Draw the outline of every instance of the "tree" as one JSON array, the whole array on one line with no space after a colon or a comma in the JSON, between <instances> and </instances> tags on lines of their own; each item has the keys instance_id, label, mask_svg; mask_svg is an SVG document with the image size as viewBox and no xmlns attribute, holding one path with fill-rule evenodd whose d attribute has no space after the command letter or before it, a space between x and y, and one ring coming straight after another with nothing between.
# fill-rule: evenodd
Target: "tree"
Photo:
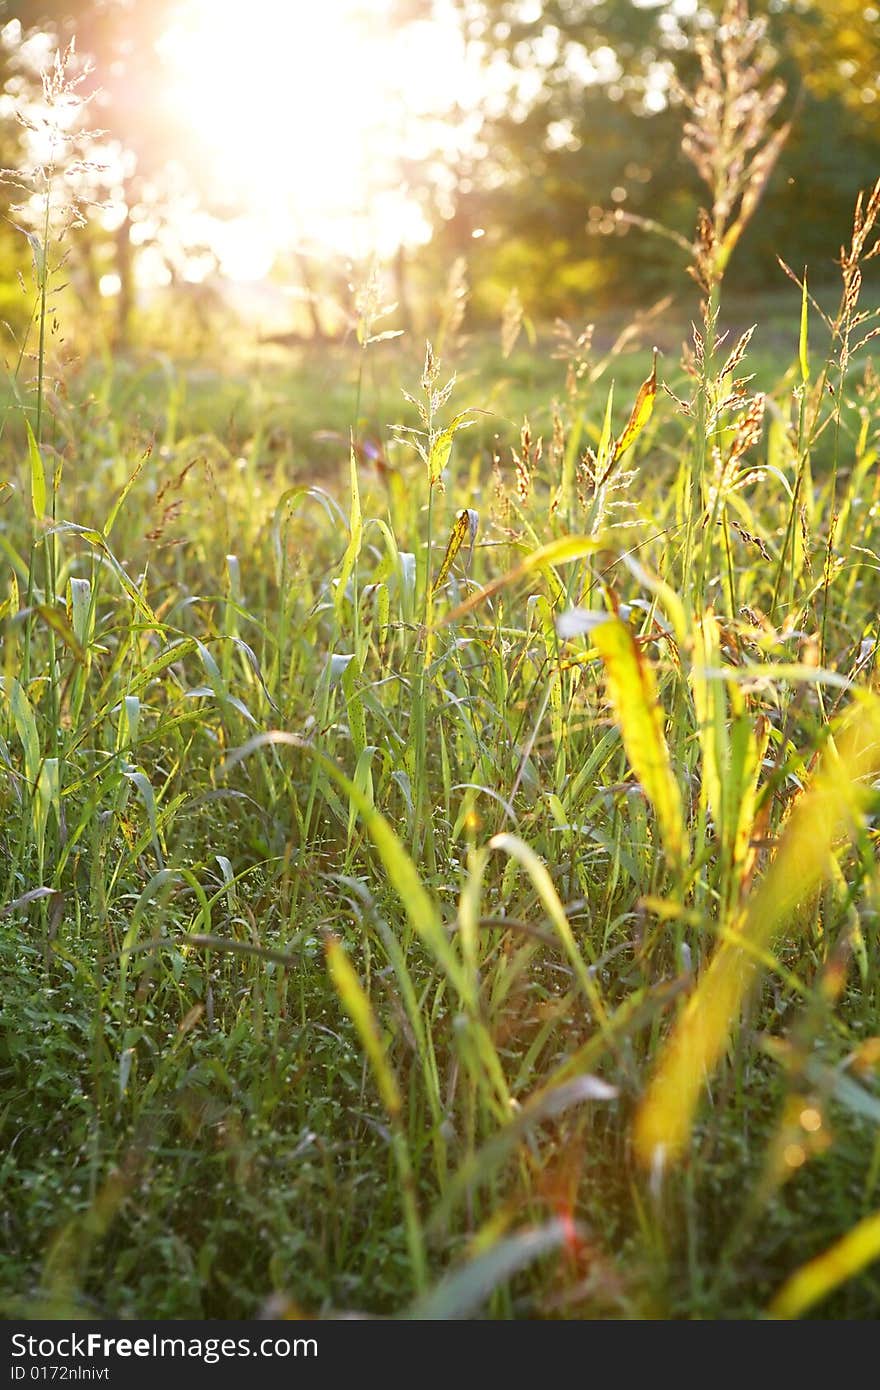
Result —
<instances>
[{"instance_id":1,"label":"tree","mask_svg":"<svg viewBox=\"0 0 880 1390\"><path fill-rule=\"evenodd\" d=\"M775 28L781 43L791 51L807 86L819 99L840 101L852 115L856 124L876 129L880 118L880 17L876 8L865 0L812 0L806 5L789 5L776 17Z\"/></svg>"},{"instance_id":2,"label":"tree","mask_svg":"<svg viewBox=\"0 0 880 1390\"><path fill-rule=\"evenodd\" d=\"M625 254L618 238L629 225L611 216L615 209L663 224L690 239L700 195L693 171L681 155L682 114L675 95L674 74L690 87L695 69L694 40L718 6L706 7L687 20L670 0L650 7L622 0L557 0L531 5L515 0L460 0L459 16L472 42L482 45L487 66L505 64L511 74L506 102L487 105L484 132L485 157L476 164L472 187L464 193L459 218L478 217L496 236L486 238L483 270L531 270L533 312L565 310L567 292L643 293L668 278L672 244L628 234ZM856 193L880 168L880 104L870 100L878 64L878 29L859 0L810 0L809 5L779 6L769 32L788 91L785 113L793 117L793 133L767 188L763 208L744 239L732 266L734 282L746 287L774 281L777 251L796 263L827 262L844 235ZM615 233L599 244L589 233ZM801 216L805 197L810 200L811 218Z\"/></svg>"}]
</instances>

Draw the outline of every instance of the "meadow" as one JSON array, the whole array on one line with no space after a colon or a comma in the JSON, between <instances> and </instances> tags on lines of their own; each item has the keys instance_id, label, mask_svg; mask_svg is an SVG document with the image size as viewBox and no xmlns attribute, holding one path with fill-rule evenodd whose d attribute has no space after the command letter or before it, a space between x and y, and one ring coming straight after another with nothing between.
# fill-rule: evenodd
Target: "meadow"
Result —
<instances>
[{"instance_id":1,"label":"meadow","mask_svg":"<svg viewBox=\"0 0 880 1390\"><path fill-rule=\"evenodd\" d=\"M378 293L363 289L355 337L341 347L257 348L238 364L139 357L84 361L56 375L48 333L48 257L39 263L31 364L10 370L3 437L0 754L3 1003L0 1036L0 1289L6 1317L256 1318L342 1315L526 1318L872 1317L880 1303L880 941L878 937L880 381L871 360L880 184L861 198L835 285L781 277L773 300L725 299L724 271L737 224L719 199L693 247L699 290L683 276L671 305L570 330L507 320L501 335L442 320L430 343L384 338Z\"/></svg>"}]
</instances>

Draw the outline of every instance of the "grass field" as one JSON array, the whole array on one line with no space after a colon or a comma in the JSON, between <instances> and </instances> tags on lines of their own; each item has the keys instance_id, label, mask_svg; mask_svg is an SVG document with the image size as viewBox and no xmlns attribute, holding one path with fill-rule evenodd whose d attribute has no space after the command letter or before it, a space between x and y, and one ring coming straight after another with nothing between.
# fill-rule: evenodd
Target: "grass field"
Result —
<instances>
[{"instance_id":1,"label":"grass field","mask_svg":"<svg viewBox=\"0 0 880 1390\"><path fill-rule=\"evenodd\" d=\"M129 452L134 440L196 454L200 436L211 436L232 455L246 454L263 468L279 463L287 480L326 481L334 488L345 484L350 430L386 451L393 443L396 425L416 422L417 414L402 398L419 373L421 348L412 335L376 344L363 354L353 331L339 343L285 347L230 329L231 349L222 334L200 352L170 354L144 348L121 357L73 357L63 372L68 408L56 426L69 443L70 430L102 430L109 443L120 428ZM450 373L455 372L458 407L476 403L486 414L475 419L468 438L490 451L496 435L504 446L515 443L525 415L540 435L552 432L552 402L565 402L568 364L582 331L593 329L582 386L589 387L595 432L611 380L622 395L634 394L650 365L652 346L661 352L661 373L671 386L686 381L680 365L682 344L691 339L693 322L699 319L699 295L685 283L678 294L643 310L585 314L581 323L522 329L510 353L503 355L500 331L457 332L437 349ZM779 272L780 288L772 293L730 295L725 327L733 340L755 323L761 325L751 345L749 367L758 388L769 393L781 387L792 365L791 347L797 336L800 294ZM6 434L23 450L24 428L8 381L0 384ZM815 296L824 310L833 310L837 285L828 282Z\"/></svg>"},{"instance_id":2,"label":"grass field","mask_svg":"<svg viewBox=\"0 0 880 1390\"><path fill-rule=\"evenodd\" d=\"M680 366L680 323L669 310L606 362L621 325L603 326L571 370L546 332L505 359L485 336L446 345L442 366L407 339L348 349L261 353L239 368L146 361L79 368L28 444L20 413L7 411L8 491L2 513L3 1012L0 1285L6 1315L208 1317L357 1312L548 1317L869 1316L878 1306L880 1143L877 890L878 385L853 303L828 331L794 287L749 344L735 345L754 305L720 310L729 338ZM792 1273L842 1240L841 1248L794 1283Z\"/></svg>"},{"instance_id":3,"label":"grass field","mask_svg":"<svg viewBox=\"0 0 880 1390\"><path fill-rule=\"evenodd\" d=\"M33 314L4 383L0 493L0 958L0 1310L8 1317L232 1318L362 1315L523 1318L872 1317L880 1304L880 872L880 690L878 686L880 378L874 368L880 183L859 198L834 287L781 276L779 293L753 302L726 295L727 269L788 133L757 26L735 0L702 57L682 146L707 188L693 244L672 232L691 274L663 305L573 328L528 325L509 299L501 334L461 336L460 297L423 342L388 335L375 283L359 288L353 342L329 346L218 342L195 360L149 352L73 361L61 316L68 233L87 218L59 164L76 92L60 54L44 81L52 159L15 178L32 192Z\"/></svg>"}]
</instances>

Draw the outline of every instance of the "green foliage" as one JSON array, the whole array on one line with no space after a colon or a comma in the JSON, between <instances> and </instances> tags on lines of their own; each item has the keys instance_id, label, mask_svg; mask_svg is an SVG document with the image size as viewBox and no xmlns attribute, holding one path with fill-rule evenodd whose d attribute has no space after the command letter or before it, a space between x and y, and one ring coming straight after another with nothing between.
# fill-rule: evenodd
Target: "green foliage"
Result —
<instances>
[{"instance_id":1,"label":"green foliage","mask_svg":"<svg viewBox=\"0 0 880 1390\"><path fill-rule=\"evenodd\" d=\"M684 1317L822 1314L866 1318L876 1309L880 1021L877 839L880 382L869 354L880 311L871 275L880 216L880 184L851 209L835 306L815 281L790 287L784 312L757 323L720 295L723 267L704 223L696 261L705 295L680 362L672 317L525 348L473 340L447 381L436 355L364 332L355 358L331 347L261 380L101 363L53 392L46 297L38 308L37 388L10 374L0 526L0 956L6 981L0 1018L1 1300L6 1315L249 1318L277 1308L309 1314Z\"/></svg>"},{"instance_id":2,"label":"green foliage","mask_svg":"<svg viewBox=\"0 0 880 1390\"><path fill-rule=\"evenodd\" d=\"M660 393L653 415L616 472L595 563L553 510L560 456L545 449L523 502L514 469L492 482L491 434L466 431L449 458L437 535L452 534L462 510L481 515L473 558L460 546L441 584L421 563L410 573L435 588L420 810L414 797L407 686L422 669L406 556L425 546L423 462L398 450L389 472L358 472L361 539L355 559L336 498L313 483L284 499L286 456L275 459L264 429L241 441L240 463L164 409L166 444L145 461L120 396L112 411L72 407L57 425L77 439L79 468L63 479L56 592L37 591L42 615L24 625L13 600L4 617L4 903L0 925L10 987L4 1000L4 1186L16 1215L0 1265L9 1311L250 1316L274 1293L310 1310L404 1311L427 1220L435 1310L488 1298L497 1312L754 1313L807 1256L838 1240L864 1214L875 1171L868 1128L875 1095L865 1037L876 1032L875 878L871 821L864 821L840 877L804 907L800 935L763 959L769 982L697 1123L692 1172L657 1193L622 1162L633 1104L648 1081L663 1035L723 928L716 903L737 904L745 874L761 871L739 826L744 813L766 839L783 820L849 672L854 633L873 651L876 578L866 549L825 559L831 480L821 420L840 417L837 510L864 495L877 427L874 379L854 366L847 396L814 393L819 411L810 529L798 553L793 607L772 592L784 549L788 495L803 457L769 432L740 463L727 530L707 537L706 595L715 604L731 701L731 763L741 722L765 721L771 737L755 802L725 774L724 813L687 793L729 707L709 690L694 706L681 676L672 588L686 597L681 479L694 422ZM651 667L676 784L688 819L688 873L682 878L626 753L641 747L636 687L613 698L624 738L610 725L600 651L584 636L559 636L554 620L571 603L628 605L631 640ZM557 1214L589 1223L606 1274L565 1302L578 1256L553 1257ZM605 412L605 389L580 387L559 410L597 446ZM786 320L792 372L775 379L779 408L801 388L799 294ZM6 506L8 558L26 551L30 479ZM858 1316L873 1303L871 1273L856 1275L829 1307ZM323 960L322 929L330 927L350 960L337 999ZM571 1078L598 1073L619 1101L562 1101ZM627 369L613 414L621 429L648 364L643 354ZM820 629L825 606L827 674L789 660ZM54 683L60 703L57 793L45 781ZM782 1143L791 1100L823 1123ZM565 363L535 360L564 400ZM818 385L821 320L813 318L809 354ZM744 615L728 606L728 549ZM666 361L663 379L682 397L687 380ZM742 404L717 426L733 442ZM12 679L30 641L30 681ZM378 1087L361 1061L367 1036ZM421 845L418 863L400 857L407 842ZM552 542L542 565L530 560L540 541ZM465 401L487 398L470 377Z\"/></svg>"},{"instance_id":3,"label":"green foliage","mask_svg":"<svg viewBox=\"0 0 880 1390\"><path fill-rule=\"evenodd\" d=\"M570 313L580 304L662 292L673 266L681 263L672 244L615 219L621 214L658 223L690 239L701 194L681 153L681 110L667 88L670 67L685 86L692 85L696 70L695 41L703 22L682 20L671 4L643 6L620 0L588 5L544 4L524 18L522 7L509 0L479 0L474 32L496 58L502 55L526 81L529 95L491 116L487 129L488 156L468 174L474 189L461 194L457 219L438 234L451 252L462 252L472 226L486 226L489 235L469 252L480 293L497 277L496 303L513 283L519 286L531 314ZM767 16L780 74L789 91L784 114L793 116L793 133L767 189L762 217L754 222L732 264L733 284L742 290L771 286L777 273L776 256L783 253L792 265L824 268L845 235L847 211L859 189L872 181L880 164L880 130L875 93L877 27L861 0L842 6L818 0L808 5L782 5ZM482 183L479 170L492 172L491 189ZM574 76L593 70L587 86ZM810 218L800 215L808 202Z\"/></svg>"}]
</instances>

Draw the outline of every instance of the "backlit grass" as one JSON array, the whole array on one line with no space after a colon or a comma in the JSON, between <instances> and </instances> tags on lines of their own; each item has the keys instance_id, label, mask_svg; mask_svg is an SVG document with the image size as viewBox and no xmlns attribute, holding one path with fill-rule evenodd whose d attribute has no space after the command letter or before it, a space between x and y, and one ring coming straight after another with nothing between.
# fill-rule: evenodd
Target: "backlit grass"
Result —
<instances>
[{"instance_id":1,"label":"backlit grass","mask_svg":"<svg viewBox=\"0 0 880 1390\"><path fill-rule=\"evenodd\" d=\"M13 372L5 430L0 748L3 999L0 1277L6 1314L237 1318L278 1312L556 1317L869 1316L875 1309L880 1132L876 825L880 761L877 655L880 383L869 358L876 296L869 283L880 192L857 208L836 308L791 284L786 317L753 331L721 293L734 220L702 224L694 255L704 314L682 356L667 311L622 345L617 324L555 355L547 333L503 359L485 338L440 349L374 342L366 301L356 362L336 352L213 376L148 363L86 368L56 393L44 342L36 391ZM37 316L51 299L51 258L43 258Z\"/></svg>"}]
</instances>

